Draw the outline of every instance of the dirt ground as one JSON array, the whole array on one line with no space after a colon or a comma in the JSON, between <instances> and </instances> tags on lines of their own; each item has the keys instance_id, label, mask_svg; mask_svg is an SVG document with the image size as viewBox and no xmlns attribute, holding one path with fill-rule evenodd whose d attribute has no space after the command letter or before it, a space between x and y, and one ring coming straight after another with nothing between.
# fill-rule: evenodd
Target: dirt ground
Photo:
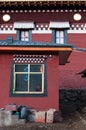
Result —
<instances>
[{"instance_id":1,"label":"dirt ground","mask_svg":"<svg viewBox=\"0 0 86 130\"><path fill-rule=\"evenodd\" d=\"M51 124L43 123L29 123L29 122L23 125L19 125L15 126L4 127L0 128L0 130L86 130L86 107L85 107L80 110L76 110L72 112L64 111L63 113L62 111L63 121L61 122Z\"/></svg>"}]
</instances>

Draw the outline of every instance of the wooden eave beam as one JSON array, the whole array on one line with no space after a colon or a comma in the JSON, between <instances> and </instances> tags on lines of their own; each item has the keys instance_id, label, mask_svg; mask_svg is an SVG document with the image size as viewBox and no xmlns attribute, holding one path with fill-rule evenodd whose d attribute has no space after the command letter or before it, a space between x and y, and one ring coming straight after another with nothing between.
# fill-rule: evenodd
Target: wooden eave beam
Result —
<instances>
[{"instance_id":1,"label":"wooden eave beam","mask_svg":"<svg viewBox=\"0 0 86 130\"><path fill-rule=\"evenodd\" d=\"M26 54L24 53L37 54L59 54L59 65L65 65L69 56L71 53L73 49L72 47L22 47L16 46L18 47L14 46L12 47L11 45L10 47L4 46L6 47L2 46L0 47L0 51L1 55L3 53L10 53L8 54L12 53L11 54L17 53L21 53Z\"/></svg>"},{"instance_id":2,"label":"wooden eave beam","mask_svg":"<svg viewBox=\"0 0 86 130\"><path fill-rule=\"evenodd\" d=\"M32 51L36 52L34 51L38 52L36 51L41 52L45 52L43 51L48 52L52 52L65 51L70 51L74 50L70 47L17 47L19 46L15 47L5 47L1 46L0 49L0 51L31 51L32 53Z\"/></svg>"}]
</instances>

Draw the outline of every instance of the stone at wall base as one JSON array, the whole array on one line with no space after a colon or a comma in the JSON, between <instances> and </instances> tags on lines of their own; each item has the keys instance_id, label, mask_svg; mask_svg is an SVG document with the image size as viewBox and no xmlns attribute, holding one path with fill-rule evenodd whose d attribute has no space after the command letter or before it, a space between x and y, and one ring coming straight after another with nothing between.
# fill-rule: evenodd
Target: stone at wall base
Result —
<instances>
[{"instance_id":1,"label":"stone at wall base","mask_svg":"<svg viewBox=\"0 0 86 130\"><path fill-rule=\"evenodd\" d=\"M0 110L0 127L7 126L11 126L20 124L18 125L22 124L25 124L25 119L19 119L18 115L12 115L11 111L4 110Z\"/></svg>"}]
</instances>

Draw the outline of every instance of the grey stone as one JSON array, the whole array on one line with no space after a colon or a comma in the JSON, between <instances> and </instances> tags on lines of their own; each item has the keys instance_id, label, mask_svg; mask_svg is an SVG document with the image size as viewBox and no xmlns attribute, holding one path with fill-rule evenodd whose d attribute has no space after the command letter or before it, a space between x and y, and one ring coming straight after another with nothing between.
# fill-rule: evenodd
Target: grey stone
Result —
<instances>
[{"instance_id":1,"label":"grey stone","mask_svg":"<svg viewBox=\"0 0 86 130\"><path fill-rule=\"evenodd\" d=\"M8 126L19 125L25 124L25 119L19 119L18 115L12 115L11 111L3 110L4 111L0 110L0 127L4 126Z\"/></svg>"}]
</instances>

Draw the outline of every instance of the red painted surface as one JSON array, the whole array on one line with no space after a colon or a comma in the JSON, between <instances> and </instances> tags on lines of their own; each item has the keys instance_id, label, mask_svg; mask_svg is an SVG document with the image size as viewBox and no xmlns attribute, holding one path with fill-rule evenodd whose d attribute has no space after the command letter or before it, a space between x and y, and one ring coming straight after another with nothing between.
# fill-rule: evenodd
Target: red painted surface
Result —
<instances>
[{"instance_id":1,"label":"red painted surface","mask_svg":"<svg viewBox=\"0 0 86 130\"><path fill-rule=\"evenodd\" d=\"M59 82L59 87L62 88L68 89L71 88L75 89L78 88L86 88L85 83L86 85L86 80L85 78L81 78L81 76L79 75L77 75L77 73L85 69L86 67L86 54L85 52L73 51L70 57L69 58L70 63L68 63L64 66L60 66L59 69L59 77L60 75ZM69 34L68 37L68 42L71 44L77 45L75 46L81 48L86 48L86 38L85 34ZM33 37L33 41L44 42L50 42L51 40L51 34L33 34L32 39ZM0 34L1 38L5 39L8 35L4 34L6 35L1 35ZM13 35L14 38L17 36ZM3 67L2 65L1 68ZM2 74L3 76L3 73Z\"/></svg>"},{"instance_id":2,"label":"red painted surface","mask_svg":"<svg viewBox=\"0 0 86 130\"><path fill-rule=\"evenodd\" d=\"M86 88L86 80L85 78L81 78L81 76L76 74L77 73L86 68L86 53L84 52L73 51L73 52L69 58L70 63L68 63L64 66L58 66L59 59L58 56L56 56L52 58L47 59L47 88L48 96L46 97L22 97L9 97L10 89L10 77L11 69L12 55L8 54L0 54L0 108L10 103L23 104L31 107L35 107L36 109L40 109L57 108L55 109L59 110L59 87L62 88L68 89L71 88ZM49 24L51 20L52 21L69 21L71 25L72 24L82 23L82 24L86 22L86 18L85 14L86 12L80 12L81 16L82 14L82 19L79 21L74 21L73 19L73 15L77 12L72 12L74 11L70 12L34 12L18 13L20 12L14 13L16 12L9 13L11 17L11 20L7 23L3 22L2 20L3 12L0 12L0 24L13 24L13 23L18 21L22 21L22 17L23 19L23 21L32 21L36 23L36 25L40 23L45 23ZM79 47L86 48L86 34L70 34L69 33L68 38L69 43L76 45L76 47ZM32 37L33 41L44 42L51 42L51 34L33 34ZM4 40L7 39L8 36L13 36L13 39L16 39L16 35L14 34L0 34L0 40Z\"/></svg>"},{"instance_id":3,"label":"red painted surface","mask_svg":"<svg viewBox=\"0 0 86 130\"><path fill-rule=\"evenodd\" d=\"M59 82L60 88L70 89L71 88L75 89L80 88L84 88L85 90L86 86L86 78L81 78L81 75L78 75L77 73L85 69L86 67L86 63L85 59L86 57L86 53L84 52L72 52L72 53L69 59L70 63L66 64L66 66L60 66L59 69L60 78Z\"/></svg>"},{"instance_id":4,"label":"red painted surface","mask_svg":"<svg viewBox=\"0 0 86 130\"><path fill-rule=\"evenodd\" d=\"M85 90L86 86L86 78L81 78L81 75L78 75L77 73L85 69L86 67L86 52L75 51L75 49L70 56L68 61L70 61L70 63L68 63L64 66L60 66L59 69L59 75L60 77L59 82L60 88L71 89L69 88L75 89L80 88L84 88ZM77 46L75 47L82 48L86 48L86 34L69 34L69 43L71 43L75 45Z\"/></svg>"},{"instance_id":5,"label":"red painted surface","mask_svg":"<svg viewBox=\"0 0 86 130\"><path fill-rule=\"evenodd\" d=\"M76 34L78 33L74 34L69 34L68 37L68 42L72 44L76 45L76 47L81 48L86 48L86 34L84 33L81 34L81 33Z\"/></svg>"},{"instance_id":6,"label":"red painted surface","mask_svg":"<svg viewBox=\"0 0 86 130\"><path fill-rule=\"evenodd\" d=\"M11 68L11 64L13 56L8 54L9 55L4 54L0 54L0 93L1 91L0 96L0 108L5 106L10 103L14 103L19 104L17 105L23 104L27 106L35 108L39 110L45 110L50 108L54 108L58 110L59 110L59 93L58 89L59 91L58 82L58 56L55 56L52 58L47 59L47 92L48 92L46 97L39 97L41 98L37 97L9 97L10 89L10 80Z\"/></svg>"},{"instance_id":7,"label":"red painted surface","mask_svg":"<svg viewBox=\"0 0 86 130\"><path fill-rule=\"evenodd\" d=\"M8 24L13 23L17 21L33 21L37 23L49 23L51 21L64 21L62 22L66 21L70 21L70 23L74 22L75 23L80 23L85 22L86 18L85 16L85 12L80 12L81 16L82 14L82 19L79 21L74 21L73 16L76 12L67 12L69 13L65 12L58 12L54 11L56 12L42 12L44 13L40 12L33 12L19 13L21 12L14 13L16 12L9 13L9 14L11 18L9 22L8 23ZM2 20L3 14L4 16L3 12L0 12L0 24L7 24Z\"/></svg>"},{"instance_id":8,"label":"red painted surface","mask_svg":"<svg viewBox=\"0 0 86 130\"><path fill-rule=\"evenodd\" d=\"M15 41L16 37L16 34L0 34L0 40L7 40L8 36L12 36Z\"/></svg>"},{"instance_id":9,"label":"red painted surface","mask_svg":"<svg viewBox=\"0 0 86 130\"><path fill-rule=\"evenodd\" d=\"M51 42L51 34L33 34L32 37L33 41L38 42Z\"/></svg>"}]
</instances>

